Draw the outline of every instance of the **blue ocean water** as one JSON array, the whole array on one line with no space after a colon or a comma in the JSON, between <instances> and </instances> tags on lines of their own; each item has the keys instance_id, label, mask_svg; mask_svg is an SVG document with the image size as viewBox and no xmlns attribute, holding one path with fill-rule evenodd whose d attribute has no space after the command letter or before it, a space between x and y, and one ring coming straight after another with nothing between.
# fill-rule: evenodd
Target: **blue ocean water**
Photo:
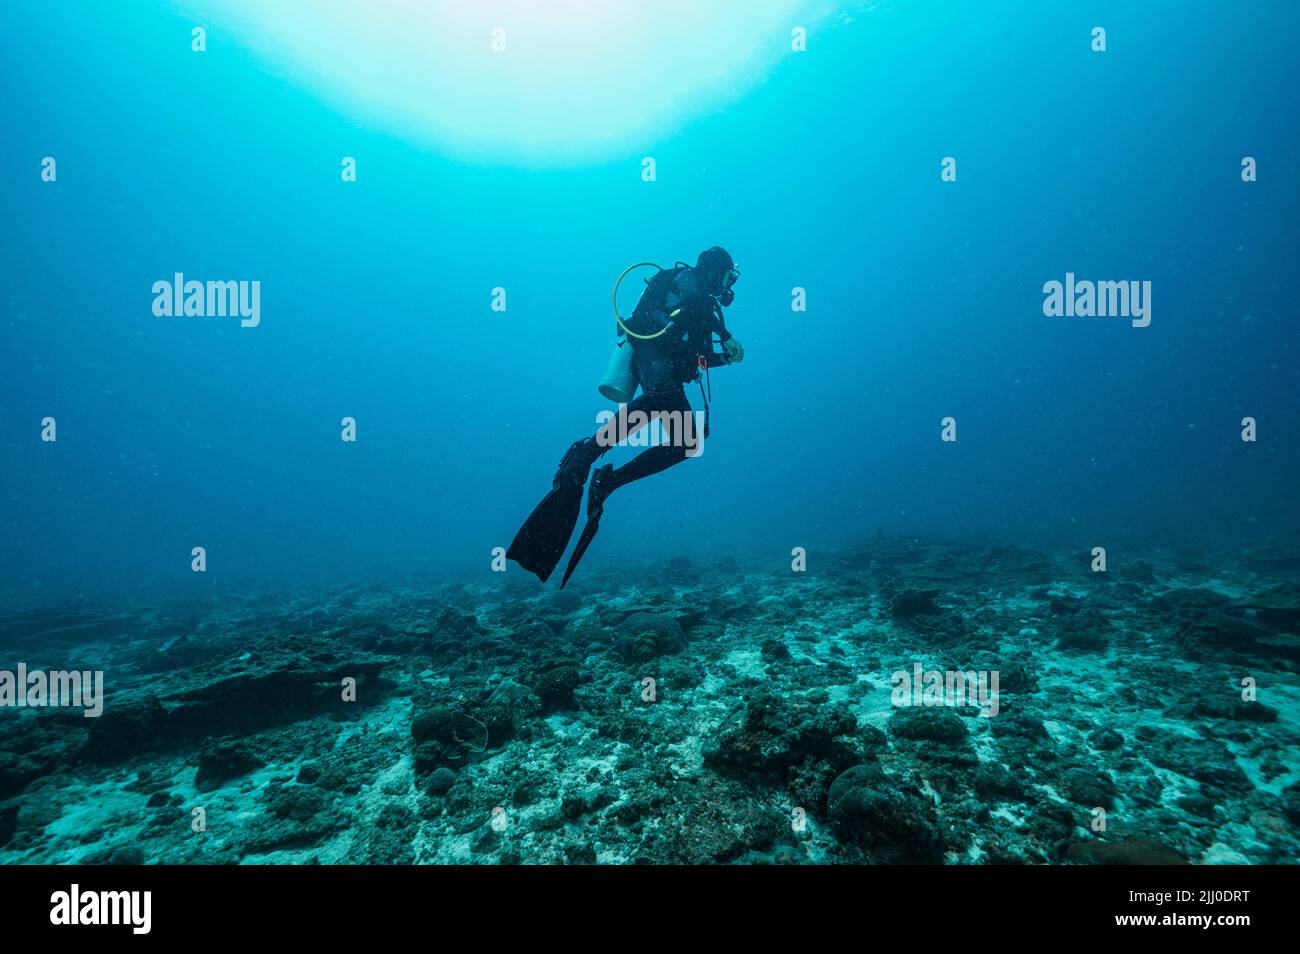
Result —
<instances>
[{"instance_id":1,"label":"blue ocean water","mask_svg":"<svg viewBox=\"0 0 1300 954\"><path fill-rule=\"evenodd\" d=\"M701 88L698 115L558 163L522 161L508 148L462 157L279 73L276 58L222 31L218 4L205 53L189 48L195 12L167 5L8 5L5 47L3 454L3 576L10 595L187 579L190 547L206 546L216 576L316 570L343 574L385 565L482 567L545 489L558 456L605 405L594 389L613 341L612 280L632 262L688 260L713 243L728 246L743 269L728 324L748 349L745 364L714 373L713 437L700 461L628 490L606 522L595 558L834 544L877 529L1092 543L1118 534L1246 540L1294 531L1298 378L1294 335L1297 186L1286 165L1297 144L1297 86L1287 78L1298 15L1292 4L1262 3L1228 17L1211 4L892 3L849 6L815 30L807 52L783 51L743 93ZM154 317L152 284L179 271L191 279L260 280L262 322ZM1070 272L1082 279L1151 281L1152 321L1044 317L1042 285ZM1241 157L1257 157L1258 182L1242 182ZM1244 416L1258 419L1258 443L1239 439ZM357 159L357 182L341 182L340 157ZM339 441L342 417L357 419L358 441ZM638 102L629 98L618 121L635 131ZM57 419L57 444L39 440L45 416ZM938 439L945 416L957 419L957 443ZM1094 25L1109 31L1105 53L1090 49ZM807 312L791 311L792 288L806 288ZM57 182L41 181L44 156L57 159ZM957 181L941 181L942 158L957 160ZM492 311L492 288L507 289L508 310ZM643 157L655 157L657 181L642 181Z\"/></svg>"}]
</instances>

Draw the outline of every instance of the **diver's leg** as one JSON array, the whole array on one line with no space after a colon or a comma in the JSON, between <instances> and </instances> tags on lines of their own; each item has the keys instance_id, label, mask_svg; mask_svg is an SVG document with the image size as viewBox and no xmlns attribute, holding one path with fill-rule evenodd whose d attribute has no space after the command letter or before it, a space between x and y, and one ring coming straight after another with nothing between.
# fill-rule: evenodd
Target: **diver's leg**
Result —
<instances>
[{"instance_id":1,"label":"diver's leg","mask_svg":"<svg viewBox=\"0 0 1300 954\"><path fill-rule=\"evenodd\" d=\"M591 440L600 448L595 452L597 457L602 456L614 447L618 446L649 425L655 413L660 410L664 402L664 394L647 394L643 392L626 404L625 410L621 418L617 416L608 424L601 426ZM630 421L630 425L624 430L619 430L617 425L623 421ZM612 435L614 442L609 442ZM610 424L616 425L611 429Z\"/></svg>"},{"instance_id":2,"label":"diver's leg","mask_svg":"<svg viewBox=\"0 0 1300 954\"><path fill-rule=\"evenodd\" d=\"M519 529L507 550L507 557L514 560L545 582L558 564L576 525L580 513L583 490L591 467L603 451L593 437L574 442L565 453L553 478L552 489L535 508Z\"/></svg>"},{"instance_id":3,"label":"diver's leg","mask_svg":"<svg viewBox=\"0 0 1300 954\"><path fill-rule=\"evenodd\" d=\"M574 442L566 452L559 465L554 480L558 482L575 483L580 487L585 485L591 466L607 450L592 436Z\"/></svg>"},{"instance_id":4,"label":"diver's leg","mask_svg":"<svg viewBox=\"0 0 1300 954\"><path fill-rule=\"evenodd\" d=\"M591 437L573 443L561 463L557 481L563 475L567 480L585 484L591 465L614 447L626 441L655 420L658 415L667 412L679 412L684 426L693 429L689 432L694 435L692 411L683 389L679 388L675 392L640 394L626 405L625 419L634 419L624 432L614 428L614 443L607 442L611 432L604 425ZM648 450L633 461L645 456ZM672 465L667 463L658 469Z\"/></svg>"},{"instance_id":5,"label":"diver's leg","mask_svg":"<svg viewBox=\"0 0 1300 954\"><path fill-rule=\"evenodd\" d=\"M673 393L646 396L647 414L657 415L667 413L677 413L682 430L674 430L671 442L649 448L621 467L612 469L601 468L603 498L622 485L659 473L687 459L699 436L696 431L692 409L683 389L679 388Z\"/></svg>"},{"instance_id":6,"label":"diver's leg","mask_svg":"<svg viewBox=\"0 0 1300 954\"><path fill-rule=\"evenodd\" d=\"M574 486L580 489L586 484L590 469L596 461L614 447L623 442L651 423L657 415L665 411L680 411L686 427L692 426L691 410L682 388L675 393L641 394L627 404L626 415L630 418L635 414L636 420L623 432L615 430L613 443L608 442L610 434L604 425L592 436L574 442L566 452L553 479L555 487ZM649 450L632 461L640 460ZM664 464L660 469L672 464Z\"/></svg>"},{"instance_id":7,"label":"diver's leg","mask_svg":"<svg viewBox=\"0 0 1300 954\"><path fill-rule=\"evenodd\" d=\"M561 582L561 589L567 583L597 533L605 499L619 486L662 471L686 459L695 443L694 419L684 391L680 388L674 393L649 396L642 408L653 407L655 413L679 412L683 432L674 433L672 442L647 449L621 468L605 465L596 470L588 490L587 507L587 522L572 553Z\"/></svg>"},{"instance_id":8,"label":"diver's leg","mask_svg":"<svg viewBox=\"0 0 1300 954\"><path fill-rule=\"evenodd\" d=\"M687 447L675 445L661 445L648 449L623 466L615 469L606 485L607 494L626 484L658 473L687 459Z\"/></svg>"}]
</instances>

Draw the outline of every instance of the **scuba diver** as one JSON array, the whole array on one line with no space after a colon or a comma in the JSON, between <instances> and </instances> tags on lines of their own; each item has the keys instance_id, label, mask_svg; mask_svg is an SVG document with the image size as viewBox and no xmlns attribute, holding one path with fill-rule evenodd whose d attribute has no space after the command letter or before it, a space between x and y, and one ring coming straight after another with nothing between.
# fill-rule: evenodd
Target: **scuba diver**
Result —
<instances>
[{"instance_id":1,"label":"scuba diver","mask_svg":"<svg viewBox=\"0 0 1300 954\"><path fill-rule=\"evenodd\" d=\"M704 438L709 435L709 392L705 387L710 367L743 361L744 349L725 327L721 310L734 300L733 286L741 273L727 250L716 246L701 252L694 267L678 262L673 269L661 269L649 280L631 317L625 323L615 310L620 338L599 391L627 407L618 419L622 428L611 441L604 426L593 436L574 442L562 458L549 493L530 514L508 548L507 555L545 582L558 564L576 527L584 485L594 463L608 450L654 420L680 419L688 430L694 430L694 416L683 385L699 379L704 408ZM566 584L596 534L606 499L619 487L664 470L688 458L694 442L687 439L652 446L621 467L601 466L593 475L587 497L587 522L562 577L561 588ZM721 345L721 353L712 350L715 333ZM642 392L633 399L638 384Z\"/></svg>"}]
</instances>

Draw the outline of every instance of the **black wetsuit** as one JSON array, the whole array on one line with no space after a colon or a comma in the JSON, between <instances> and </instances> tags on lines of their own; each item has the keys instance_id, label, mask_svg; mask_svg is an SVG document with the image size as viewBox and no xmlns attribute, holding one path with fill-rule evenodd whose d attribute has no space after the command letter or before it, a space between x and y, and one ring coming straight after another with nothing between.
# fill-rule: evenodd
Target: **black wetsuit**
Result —
<instances>
[{"instance_id":1,"label":"black wetsuit","mask_svg":"<svg viewBox=\"0 0 1300 954\"><path fill-rule=\"evenodd\" d=\"M671 327L664 333L649 339L630 337L641 392L627 406L629 414L639 410L650 420L658 413L677 412L693 427L694 417L683 386L699 377L701 355L709 368L726 363L726 356L713 352L712 335L716 333L723 342L731 337L722 320L721 309L714 297L708 294L697 272L690 268L681 268L662 300L651 307L639 307L626 325L637 334L652 335L671 322ZM649 448L622 467L614 470L611 489L662 471L686 459L690 448L678 440ZM631 427L621 437L625 439L635 433L640 427ZM602 455L611 448L601 445L597 455Z\"/></svg>"},{"instance_id":2,"label":"black wetsuit","mask_svg":"<svg viewBox=\"0 0 1300 954\"><path fill-rule=\"evenodd\" d=\"M698 378L702 364L705 369L728 361L725 355L712 352L712 334L717 334L725 342L731 337L722 323L721 304L710 294L699 273L685 265L669 271L661 271L652 279L627 325L631 332L632 357L642 391L613 422L608 422L594 436L575 441L563 456L552 482L552 489L533 510L511 542L506 555L545 582L558 564L577 524L584 485L587 489L587 522L573 550L560 585L565 586L598 530L604 502L617 487L656 473L697 454L708 431L708 401L706 393L704 435L696 432L694 416L683 385ZM666 413L673 416L661 420L661 428L670 439L642 452L622 468L600 467L587 485L588 472L599 457ZM719 299L731 303L730 289L718 293ZM628 420L633 413L640 421Z\"/></svg>"}]
</instances>

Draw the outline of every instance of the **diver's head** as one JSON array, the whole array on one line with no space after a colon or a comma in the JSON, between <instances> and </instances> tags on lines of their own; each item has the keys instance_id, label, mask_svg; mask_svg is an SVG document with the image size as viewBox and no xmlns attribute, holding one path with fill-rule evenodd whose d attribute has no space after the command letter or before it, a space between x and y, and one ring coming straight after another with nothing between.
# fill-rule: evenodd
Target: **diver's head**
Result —
<instances>
[{"instance_id":1,"label":"diver's head","mask_svg":"<svg viewBox=\"0 0 1300 954\"><path fill-rule=\"evenodd\" d=\"M740 274L738 267L730 254L720 246L714 246L700 253L697 259L696 271L700 274L708 294L719 299L724 306L730 304L734 298L732 287L738 279Z\"/></svg>"}]
</instances>

